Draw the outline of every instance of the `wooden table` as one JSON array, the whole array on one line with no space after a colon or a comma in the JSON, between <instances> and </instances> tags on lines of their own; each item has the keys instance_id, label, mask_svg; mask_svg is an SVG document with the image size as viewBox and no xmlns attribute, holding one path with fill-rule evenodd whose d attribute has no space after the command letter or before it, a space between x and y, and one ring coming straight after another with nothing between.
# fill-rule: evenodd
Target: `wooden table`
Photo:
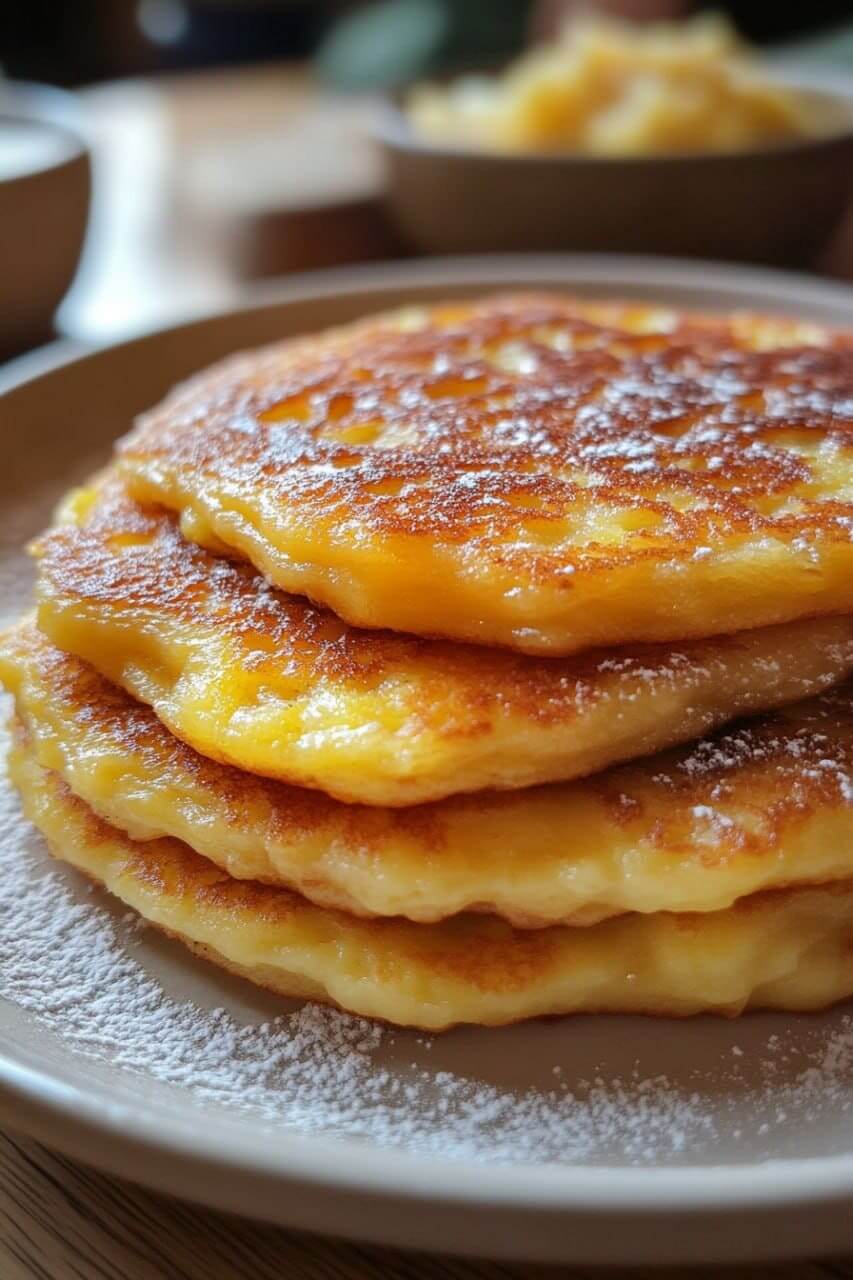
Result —
<instances>
[{"instance_id":1,"label":"wooden table","mask_svg":"<svg viewBox=\"0 0 853 1280\"><path fill-rule=\"evenodd\" d=\"M557 1268L423 1256L301 1235L185 1205L101 1175L24 1139L0 1134L0 1277L4 1280L238 1280L427 1280L534 1280L560 1276L583 1277L599 1274L610 1280L655 1276L662 1280L708 1279L710 1272L699 1268L596 1272L587 1268ZM724 1274L744 1280L853 1280L853 1260L819 1262L783 1267L756 1266L729 1269Z\"/></svg>"},{"instance_id":2,"label":"wooden table","mask_svg":"<svg viewBox=\"0 0 853 1280\"><path fill-rule=\"evenodd\" d=\"M403 250L385 213L381 159L368 134L377 103L369 96L347 97L324 90L299 65L269 65L113 82L82 91L83 125L94 159L95 187L88 239L78 279L59 311L59 328L65 336L86 341L114 341L185 315L229 308L249 282L291 272L401 256Z\"/></svg>"}]
</instances>

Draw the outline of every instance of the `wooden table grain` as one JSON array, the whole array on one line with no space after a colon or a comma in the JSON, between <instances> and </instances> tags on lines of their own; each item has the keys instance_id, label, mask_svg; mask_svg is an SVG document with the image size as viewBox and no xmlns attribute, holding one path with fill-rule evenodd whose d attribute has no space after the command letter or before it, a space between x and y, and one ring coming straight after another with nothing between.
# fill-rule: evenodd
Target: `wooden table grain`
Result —
<instances>
[{"instance_id":1,"label":"wooden table grain","mask_svg":"<svg viewBox=\"0 0 853 1280\"><path fill-rule=\"evenodd\" d=\"M249 1222L175 1201L101 1174L9 1132L0 1134L0 1280L354 1280L534 1280L565 1276L582 1280L598 1273L609 1279L706 1280L711 1273L700 1268L595 1272L591 1269L501 1263L412 1254L310 1236ZM760 1266L725 1269L725 1275L743 1280L853 1280L853 1259L812 1262L782 1267Z\"/></svg>"}]
</instances>

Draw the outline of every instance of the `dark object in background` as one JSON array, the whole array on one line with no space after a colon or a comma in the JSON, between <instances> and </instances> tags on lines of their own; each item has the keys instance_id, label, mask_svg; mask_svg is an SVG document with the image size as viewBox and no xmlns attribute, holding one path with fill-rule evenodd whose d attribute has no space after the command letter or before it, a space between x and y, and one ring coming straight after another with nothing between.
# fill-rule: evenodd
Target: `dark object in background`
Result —
<instances>
[{"instance_id":1,"label":"dark object in background","mask_svg":"<svg viewBox=\"0 0 853 1280\"><path fill-rule=\"evenodd\" d=\"M377 4L355 0L0 0L0 62L9 76L73 85L147 71L308 58L323 40L321 64L328 79L344 87L403 83L439 66L457 67L501 60L523 46L531 0L381 0Z\"/></svg>"},{"instance_id":2,"label":"dark object in background","mask_svg":"<svg viewBox=\"0 0 853 1280\"><path fill-rule=\"evenodd\" d=\"M703 9L717 9L728 13L746 39L761 44L785 41L835 25L853 20L853 5L850 0L810 0L806 3L789 4L771 3L758 3L754 0L720 0L720 3L703 3L696 7Z\"/></svg>"},{"instance_id":3,"label":"dark object in background","mask_svg":"<svg viewBox=\"0 0 853 1280\"><path fill-rule=\"evenodd\" d=\"M849 0L815 0L806 4L759 3L754 0L532 0L532 31L540 39L550 39L566 20L583 11L592 11L632 21L663 21L680 20L698 12L714 11L726 14L748 41L760 44L785 41L822 29L830 30L834 26L853 21L853 6Z\"/></svg>"},{"instance_id":4,"label":"dark object in background","mask_svg":"<svg viewBox=\"0 0 853 1280\"><path fill-rule=\"evenodd\" d=\"M377 197L367 197L302 208L261 211L231 236L230 254L241 280L258 280L291 272L395 259L408 255L393 226L383 201Z\"/></svg>"},{"instance_id":5,"label":"dark object in background","mask_svg":"<svg viewBox=\"0 0 853 1280\"><path fill-rule=\"evenodd\" d=\"M302 60L317 52L321 73L327 81L342 88L395 87L423 76L501 63L521 49L533 28L533 19L544 0L0 0L0 63L8 76L73 85L149 71L278 60ZM691 7L727 10L746 37L757 41L790 40L853 19L851 0L813 0L800 5L760 4L752 0L711 0Z\"/></svg>"},{"instance_id":6,"label":"dark object in background","mask_svg":"<svg viewBox=\"0 0 853 1280\"><path fill-rule=\"evenodd\" d=\"M310 55L328 22L332 6L313 0L0 0L0 63L8 76L74 85L147 71L304 58Z\"/></svg>"},{"instance_id":7,"label":"dark object in background","mask_svg":"<svg viewBox=\"0 0 853 1280\"><path fill-rule=\"evenodd\" d=\"M304 58L312 51L325 24L324 6L307 0L245 0L241 2L217 0L142 0L136 6L138 23L144 36L159 48L163 68L194 67Z\"/></svg>"},{"instance_id":8,"label":"dark object in background","mask_svg":"<svg viewBox=\"0 0 853 1280\"><path fill-rule=\"evenodd\" d=\"M99 14L106 7L95 0L70 0L62 5L50 0L4 0L0 5L0 62L6 74L15 78L69 84L92 78L99 63L100 27Z\"/></svg>"}]
</instances>

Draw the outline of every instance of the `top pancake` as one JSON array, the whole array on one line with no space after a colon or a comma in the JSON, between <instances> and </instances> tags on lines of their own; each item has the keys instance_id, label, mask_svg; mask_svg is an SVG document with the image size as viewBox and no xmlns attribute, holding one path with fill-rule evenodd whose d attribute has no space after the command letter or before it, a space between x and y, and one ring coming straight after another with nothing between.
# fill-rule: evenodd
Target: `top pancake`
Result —
<instances>
[{"instance_id":1,"label":"top pancake","mask_svg":"<svg viewBox=\"0 0 853 1280\"><path fill-rule=\"evenodd\" d=\"M367 804L399 806L490 787L507 789L574 777L690 739L736 716L809 696L853 673L853 616L821 618L677 645L646 646L553 659L353 628L303 600L274 590L250 567L212 554L182 539L173 514L132 502L113 478L78 493L65 507L67 522L41 539L38 589L39 625L57 646L82 658L152 708L173 733L213 760Z\"/></svg>"},{"instance_id":2,"label":"top pancake","mask_svg":"<svg viewBox=\"0 0 853 1280\"><path fill-rule=\"evenodd\" d=\"M853 608L853 336L783 319L751 316L700 318L657 307L582 303L552 295L519 295L400 312L234 358L186 383L144 419L122 446L122 465L134 496L180 510L186 535L213 549L228 548L253 562L275 584L329 606L350 623L506 646L533 653L567 654L592 646L706 636Z\"/></svg>"}]
</instances>

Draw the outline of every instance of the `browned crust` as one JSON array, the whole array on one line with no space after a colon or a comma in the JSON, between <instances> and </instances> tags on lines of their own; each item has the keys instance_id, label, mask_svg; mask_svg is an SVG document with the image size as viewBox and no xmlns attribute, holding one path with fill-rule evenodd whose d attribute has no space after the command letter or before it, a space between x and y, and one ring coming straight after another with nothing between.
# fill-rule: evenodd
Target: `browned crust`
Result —
<instances>
[{"instance_id":1,"label":"browned crust","mask_svg":"<svg viewBox=\"0 0 853 1280\"><path fill-rule=\"evenodd\" d=\"M141 758L152 777L192 783L235 828L245 827L246 813L262 813L269 837L283 839L322 833L352 848L354 857L373 861L380 875L383 856L399 831L421 844L425 863L448 850L447 822L456 814L489 814L526 805L538 794L569 798L576 789L592 791L609 819L675 859L722 865L736 857L772 858L792 831L811 816L849 803L853 760L853 679L821 696L735 724L715 734L647 759L613 767L578 783L554 784L520 793L484 792L401 809L341 803L324 793L257 776L211 760L171 734L152 711L103 678L90 665L52 645L29 620L8 633L3 646L11 662L30 668L55 704L85 730L102 737L116 754ZM714 836L698 847L694 835L696 807L707 806ZM745 820L714 822L714 814L733 794ZM366 915L357 903L330 902L326 904ZM324 885L317 884L308 896L324 902ZM491 913L493 905L485 901L468 908ZM537 919L512 920L518 926L537 926ZM210 885L229 879L225 872L217 872ZM100 821L86 808L91 822Z\"/></svg>"},{"instance_id":2,"label":"browned crust","mask_svg":"<svg viewBox=\"0 0 853 1280\"><path fill-rule=\"evenodd\" d=\"M585 318L582 304L558 296L517 295L433 310L424 329L399 333L383 318L233 359L193 379L146 417L121 448L128 463L162 460L190 476L214 476L224 484L263 485L265 497L298 509L305 524L347 522L378 533L486 546L492 558L528 581L565 586L565 565L593 577L641 560L686 558L707 541L749 535L850 541L851 503L809 496L810 464L787 443L830 441L853 452L853 362L853 338L845 333L825 334L825 344L755 351L742 322L682 315L671 333L641 335L622 328L617 305L603 324ZM616 546L576 545L553 554L545 547L502 546L523 528L536 529L611 502L637 517L631 537ZM535 376L496 368L486 356L497 343L522 339L537 361ZM555 351L538 336L551 325L571 334L572 350ZM405 425L405 444L381 448L383 434ZM784 508L788 496L800 499L795 511ZM682 500L699 499L701 504L682 510Z\"/></svg>"},{"instance_id":3,"label":"browned crust","mask_svg":"<svg viewBox=\"0 0 853 1280\"><path fill-rule=\"evenodd\" d=\"M54 836L58 812L75 831L75 838L90 853L102 843L109 844L110 879L135 880L153 900L191 910L213 908L224 921L254 925L285 923L295 914L304 916L307 928L318 933L317 946L332 942L336 946L371 944L370 974L373 982L391 984L408 963L493 996L525 990L553 962L566 931L560 928L518 933L501 921L463 918L437 926L421 926L393 920L354 922L344 914L315 908L289 892L231 879L175 840L158 840L139 845L98 819L53 773L42 771L41 780L31 783L34 792L47 787L38 800L37 813L52 811L49 827ZM215 946L190 942L179 927L152 922L157 928L180 938L211 961L283 994L294 994L294 984L313 997L334 1003L319 981L275 974L265 965L246 967L224 958ZM729 910L726 919L759 911L786 894L776 890L754 896ZM708 916L686 915L670 917L680 931L703 930ZM851 899L849 881L822 889L827 898ZM715 1010L726 1016L740 1012L740 1003ZM650 1006L642 1010L652 1016L673 1011ZM53 853L61 859L64 853L57 840ZM515 1021L509 1012L495 1021ZM97 872L88 871L97 882Z\"/></svg>"},{"instance_id":4,"label":"browned crust","mask_svg":"<svg viewBox=\"0 0 853 1280\"><path fill-rule=\"evenodd\" d=\"M625 686L636 680L678 686L737 651L749 639L735 634L673 644L631 644L618 651L596 649L560 658L536 657L505 650L350 627L330 612L303 599L271 588L252 567L211 553L183 539L176 514L131 501L117 476L111 475L100 484L96 501L81 525L59 525L38 539L39 592L62 607L95 609L104 617L116 612L138 628L153 621L161 628L174 623L200 636L214 629L234 647L236 665L259 674L291 671L302 689L323 681L355 691L368 691L402 677L407 683L406 706L412 733L425 728L447 740L476 738L491 733L495 718L507 710L540 726L568 724L604 695L607 683ZM453 715L446 696L449 684L453 689Z\"/></svg>"}]
</instances>

